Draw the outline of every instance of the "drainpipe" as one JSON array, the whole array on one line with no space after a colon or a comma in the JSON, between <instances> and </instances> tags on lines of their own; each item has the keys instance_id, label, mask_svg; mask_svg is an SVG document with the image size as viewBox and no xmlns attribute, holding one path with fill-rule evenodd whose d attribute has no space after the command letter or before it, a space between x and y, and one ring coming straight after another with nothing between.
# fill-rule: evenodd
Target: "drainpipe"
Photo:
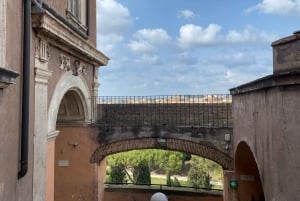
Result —
<instances>
[{"instance_id":1,"label":"drainpipe","mask_svg":"<svg viewBox=\"0 0 300 201\"><path fill-rule=\"evenodd\" d=\"M89 2L91 1L87 0L86 3L86 22L87 32L86 33L88 37L90 34L90 3Z\"/></svg>"},{"instance_id":2,"label":"drainpipe","mask_svg":"<svg viewBox=\"0 0 300 201\"><path fill-rule=\"evenodd\" d=\"M24 29L23 38L23 76L22 105L22 115L21 138L21 150L20 169L18 173L18 179L23 178L26 174L28 170L28 149L29 127L29 109L30 101L29 103L30 97L30 59L31 27L31 0L23 0L24 8L24 18L23 25Z\"/></svg>"}]
</instances>

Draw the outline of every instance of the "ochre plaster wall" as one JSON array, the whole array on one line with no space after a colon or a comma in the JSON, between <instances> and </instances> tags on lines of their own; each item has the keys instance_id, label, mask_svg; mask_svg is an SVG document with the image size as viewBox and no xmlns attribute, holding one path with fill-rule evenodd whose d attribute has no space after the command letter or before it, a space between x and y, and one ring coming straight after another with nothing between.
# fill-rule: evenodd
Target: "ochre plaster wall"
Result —
<instances>
[{"instance_id":1,"label":"ochre plaster wall","mask_svg":"<svg viewBox=\"0 0 300 201\"><path fill-rule=\"evenodd\" d=\"M54 201L54 176L55 158L55 154L54 156L55 150L55 139L53 138L54 139L49 139L47 145L47 153L46 178L46 201Z\"/></svg>"},{"instance_id":2,"label":"ochre plaster wall","mask_svg":"<svg viewBox=\"0 0 300 201\"><path fill-rule=\"evenodd\" d=\"M55 147L55 188L54 192L55 200L71 201L76 200L83 200L96 201L98 196L98 191L97 186L98 182L97 173L98 168L95 164L90 164L89 160L91 155L97 146L94 136L93 130L88 127L62 127L60 126L56 128L61 132L56 138ZM68 164L62 165L62 163L67 161Z\"/></svg>"},{"instance_id":3,"label":"ochre plaster wall","mask_svg":"<svg viewBox=\"0 0 300 201\"><path fill-rule=\"evenodd\" d=\"M238 94L233 96L234 138L234 144L235 152L239 143L243 141L248 144L253 154L258 167L265 196L265 200L276 201L299 200L299 194L298 194L300 183L300 176L299 172L300 162L300 137L299 139L300 121L300 85L288 86L275 87L263 90L253 91L250 93Z\"/></svg>"}]
</instances>

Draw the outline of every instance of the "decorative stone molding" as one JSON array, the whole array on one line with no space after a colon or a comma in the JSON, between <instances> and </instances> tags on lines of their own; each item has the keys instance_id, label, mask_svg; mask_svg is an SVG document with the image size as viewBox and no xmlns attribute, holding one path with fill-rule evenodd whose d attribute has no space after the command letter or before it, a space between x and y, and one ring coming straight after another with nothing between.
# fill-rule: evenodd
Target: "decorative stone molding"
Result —
<instances>
[{"instance_id":1,"label":"decorative stone molding","mask_svg":"<svg viewBox=\"0 0 300 201\"><path fill-rule=\"evenodd\" d=\"M99 67L94 67L94 72L93 87L93 96L98 96L98 88L100 87L100 83L98 81L98 75Z\"/></svg>"},{"instance_id":2,"label":"decorative stone molding","mask_svg":"<svg viewBox=\"0 0 300 201\"><path fill-rule=\"evenodd\" d=\"M37 41L36 39L35 50L35 57L39 59L42 62L48 62L50 57L50 46L48 42L44 39L40 38L39 37Z\"/></svg>"},{"instance_id":3,"label":"decorative stone molding","mask_svg":"<svg viewBox=\"0 0 300 201\"><path fill-rule=\"evenodd\" d=\"M50 140L54 139L55 138L59 135L60 131L56 130L55 131L49 132L47 136L47 139Z\"/></svg>"},{"instance_id":4,"label":"decorative stone molding","mask_svg":"<svg viewBox=\"0 0 300 201\"><path fill-rule=\"evenodd\" d=\"M86 75L86 65L79 61L80 60L75 60L73 63L73 65L71 65L71 61L70 57L64 56L66 55L61 55L60 58L61 63L60 67L62 70L71 71L74 76L78 76L79 74L84 75Z\"/></svg>"},{"instance_id":5,"label":"decorative stone molding","mask_svg":"<svg viewBox=\"0 0 300 201\"><path fill-rule=\"evenodd\" d=\"M86 75L86 65L82 64L79 60L75 60L74 63L74 65L72 67L73 75L78 76L79 74Z\"/></svg>"},{"instance_id":6,"label":"decorative stone molding","mask_svg":"<svg viewBox=\"0 0 300 201\"><path fill-rule=\"evenodd\" d=\"M48 81L50 77L51 77L53 72L45 69L37 68L36 66L35 71L35 82L37 83L44 84L48 84Z\"/></svg>"},{"instance_id":7,"label":"decorative stone molding","mask_svg":"<svg viewBox=\"0 0 300 201\"><path fill-rule=\"evenodd\" d=\"M48 42L71 55L75 56L81 60L92 64L96 66L100 66L107 65L109 58L99 51L92 45L78 35L60 20L56 18L47 11L44 12L32 14L32 23L33 29L38 32L38 35L46 38L50 38Z\"/></svg>"},{"instance_id":8,"label":"decorative stone molding","mask_svg":"<svg viewBox=\"0 0 300 201\"><path fill-rule=\"evenodd\" d=\"M60 55L60 60L61 64L60 67L62 70L66 70L67 71L71 70L71 63L70 58L64 55Z\"/></svg>"}]
</instances>

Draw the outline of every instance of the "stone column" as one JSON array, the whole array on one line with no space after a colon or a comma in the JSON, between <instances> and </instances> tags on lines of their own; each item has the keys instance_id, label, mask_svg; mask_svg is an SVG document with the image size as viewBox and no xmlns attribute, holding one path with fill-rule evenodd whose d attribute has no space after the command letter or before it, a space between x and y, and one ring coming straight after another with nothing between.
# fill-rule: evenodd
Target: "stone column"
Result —
<instances>
[{"instance_id":1,"label":"stone column","mask_svg":"<svg viewBox=\"0 0 300 201\"><path fill-rule=\"evenodd\" d=\"M98 113L97 107L98 95L98 90L100 85L98 81L98 73L99 67L95 67L94 75L93 86L92 104L92 122L93 122L97 121Z\"/></svg>"},{"instance_id":2,"label":"stone column","mask_svg":"<svg viewBox=\"0 0 300 201\"><path fill-rule=\"evenodd\" d=\"M49 45L47 41L41 38L37 38L35 42L35 113L34 136L34 156L33 179L33 201L45 201L46 187L46 168L47 146L48 124L48 117L47 113L48 105L48 80L52 74L52 72L48 70L49 48Z\"/></svg>"},{"instance_id":3,"label":"stone column","mask_svg":"<svg viewBox=\"0 0 300 201\"><path fill-rule=\"evenodd\" d=\"M223 170L223 180L224 178L223 187L223 200L226 201L238 201L237 194L237 190L230 187L230 180L234 178L234 171L227 170Z\"/></svg>"}]
</instances>

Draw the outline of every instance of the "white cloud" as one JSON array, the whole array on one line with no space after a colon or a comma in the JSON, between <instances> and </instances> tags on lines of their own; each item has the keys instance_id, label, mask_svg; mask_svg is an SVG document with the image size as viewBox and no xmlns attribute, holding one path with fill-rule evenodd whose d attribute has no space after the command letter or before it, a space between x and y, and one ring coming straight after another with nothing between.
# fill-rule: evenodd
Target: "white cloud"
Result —
<instances>
[{"instance_id":1,"label":"white cloud","mask_svg":"<svg viewBox=\"0 0 300 201\"><path fill-rule=\"evenodd\" d=\"M232 72L233 71L227 70L225 78L226 78L228 82L233 83L234 81L234 76Z\"/></svg>"},{"instance_id":2,"label":"white cloud","mask_svg":"<svg viewBox=\"0 0 300 201\"><path fill-rule=\"evenodd\" d=\"M133 21L129 10L121 4L114 0L97 0L97 43L99 48L106 54L112 55L115 48L119 44L125 40L123 36L130 26L132 25Z\"/></svg>"},{"instance_id":3,"label":"white cloud","mask_svg":"<svg viewBox=\"0 0 300 201\"><path fill-rule=\"evenodd\" d=\"M168 34L164 29L140 29L142 30L138 30L133 36L139 40L144 40L149 42L153 44L164 44L170 41L171 39L171 38Z\"/></svg>"},{"instance_id":4,"label":"white cloud","mask_svg":"<svg viewBox=\"0 0 300 201\"><path fill-rule=\"evenodd\" d=\"M158 45L162 45L167 43L172 40L171 39L171 38L165 30L161 29L140 29L142 30L138 30L134 35L135 40L131 40L128 45L131 51L139 53L147 53L155 51L157 48L154 46Z\"/></svg>"},{"instance_id":5,"label":"white cloud","mask_svg":"<svg viewBox=\"0 0 300 201\"><path fill-rule=\"evenodd\" d=\"M112 54L113 51L116 46L124 40L123 36L116 34L104 35L98 34L97 38L98 38L97 44L99 49L106 54Z\"/></svg>"},{"instance_id":6,"label":"white cloud","mask_svg":"<svg viewBox=\"0 0 300 201\"><path fill-rule=\"evenodd\" d=\"M267 42L269 43L273 41L278 37L276 34L268 33L264 31L258 30L251 26L247 26L242 30L230 30L225 37L225 42L230 43L240 43L259 42Z\"/></svg>"},{"instance_id":7,"label":"white cloud","mask_svg":"<svg viewBox=\"0 0 300 201\"><path fill-rule=\"evenodd\" d=\"M181 18L188 19L192 18L196 16L194 12L190 10L186 9L182 10L181 9L178 13L178 17Z\"/></svg>"},{"instance_id":8,"label":"white cloud","mask_svg":"<svg viewBox=\"0 0 300 201\"><path fill-rule=\"evenodd\" d=\"M225 54L224 56L224 54L210 60L208 60L208 63L213 63L222 64L228 67L235 68L233 67L247 66L255 64L256 60L252 53L238 52L231 52L233 53Z\"/></svg>"},{"instance_id":9,"label":"white cloud","mask_svg":"<svg viewBox=\"0 0 300 201\"><path fill-rule=\"evenodd\" d=\"M180 28L179 33L180 34L178 39L179 45L182 48L188 48L196 46L203 45L211 44L215 42L216 42L217 37L217 33L221 31L221 26L216 24L211 24L206 28L192 24L186 24Z\"/></svg>"},{"instance_id":10,"label":"white cloud","mask_svg":"<svg viewBox=\"0 0 300 201\"><path fill-rule=\"evenodd\" d=\"M271 14L288 15L299 15L300 11L300 0L261 0L263 1L254 6L247 9L245 13L249 13L255 11L259 11L263 13Z\"/></svg>"},{"instance_id":11,"label":"white cloud","mask_svg":"<svg viewBox=\"0 0 300 201\"><path fill-rule=\"evenodd\" d=\"M155 47L148 42L146 41L130 41L129 45L128 43L128 47L129 47L131 51L139 53L149 53L154 51L155 49Z\"/></svg>"},{"instance_id":12,"label":"white cloud","mask_svg":"<svg viewBox=\"0 0 300 201\"><path fill-rule=\"evenodd\" d=\"M215 24L211 24L206 28L192 24L188 24L181 27L179 31L178 46L183 49L196 48L201 46L214 45L235 44L265 42L270 43L278 38L277 34L269 33L256 29L248 24L244 29L240 30L230 30L226 33L221 33L222 26Z\"/></svg>"},{"instance_id":13,"label":"white cloud","mask_svg":"<svg viewBox=\"0 0 300 201\"><path fill-rule=\"evenodd\" d=\"M132 23L133 21L129 10L121 4L114 0L98 0L97 3L97 25L99 33L103 35L104 34L108 34L115 33L121 34L125 32Z\"/></svg>"},{"instance_id":14,"label":"white cloud","mask_svg":"<svg viewBox=\"0 0 300 201\"><path fill-rule=\"evenodd\" d=\"M256 36L249 31L249 29L245 29L241 31L234 30L230 30L226 36L226 41L233 43L250 42L252 42L256 40Z\"/></svg>"}]
</instances>

